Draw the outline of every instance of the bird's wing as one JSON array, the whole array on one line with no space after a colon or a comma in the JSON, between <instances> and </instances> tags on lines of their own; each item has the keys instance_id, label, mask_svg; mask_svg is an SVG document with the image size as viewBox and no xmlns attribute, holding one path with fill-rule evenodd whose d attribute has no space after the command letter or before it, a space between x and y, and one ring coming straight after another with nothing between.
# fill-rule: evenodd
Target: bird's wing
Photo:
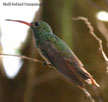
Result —
<instances>
[{"instance_id":1,"label":"bird's wing","mask_svg":"<svg viewBox=\"0 0 108 102\"><path fill-rule=\"evenodd\" d=\"M56 36L54 34L53 37L51 35L50 38L47 40L50 40L52 43L54 47L54 49L56 49L61 56L60 58L59 56L58 59L60 59L62 56L64 60L64 63L68 65L68 67L67 68L75 73L76 73L89 84L94 84L99 87L99 86L93 78L91 74L89 74L89 72L85 69L84 68L82 63L77 57L71 50L67 44L62 40Z\"/></svg>"},{"instance_id":2,"label":"bird's wing","mask_svg":"<svg viewBox=\"0 0 108 102\"><path fill-rule=\"evenodd\" d=\"M55 47L54 43L49 42L51 41L47 41L43 44L45 45L40 46L42 47L40 48L43 55L44 56L47 58L50 63L54 66L57 71L61 73L61 75L65 76L65 78L69 79L71 81L76 85L81 88L85 87L84 86L83 82L81 80L77 74L76 74L74 70L69 70L72 68L71 67L68 63L60 53L56 47ZM70 68L68 68L69 66Z\"/></svg>"}]
</instances>

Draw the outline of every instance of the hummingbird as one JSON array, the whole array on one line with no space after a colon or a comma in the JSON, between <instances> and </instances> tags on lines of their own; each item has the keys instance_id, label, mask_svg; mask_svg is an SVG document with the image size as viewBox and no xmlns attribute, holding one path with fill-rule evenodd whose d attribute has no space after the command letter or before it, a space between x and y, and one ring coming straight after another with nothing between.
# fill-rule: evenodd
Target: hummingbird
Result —
<instances>
[{"instance_id":1,"label":"hummingbird","mask_svg":"<svg viewBox=\"0 0 108 102\"><path fill-rule=\"evenodd\" d=\"M49 24L43 21L39 21L30 23L24 21L18 20L5 19L8 21L12 21L22 23L29 26L32 30L35 38L36 46L37 49L42 58L45 60L46 64L51 64L54 68L55 69L63 76L70 81L80 88L83 89L85 85L84 84L82 80L84 80L86 83L100 87L100 86L95 80L91 74L85 69L83 64L82 63L74 53L71 49L64 41L54 34Z\"/></svg>"}]
</instances>

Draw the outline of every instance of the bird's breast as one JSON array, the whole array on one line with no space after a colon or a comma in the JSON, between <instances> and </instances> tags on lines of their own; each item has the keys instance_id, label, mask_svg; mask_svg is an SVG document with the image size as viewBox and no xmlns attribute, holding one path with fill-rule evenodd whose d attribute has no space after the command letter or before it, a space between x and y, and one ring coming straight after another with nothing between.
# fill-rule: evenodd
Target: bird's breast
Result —
<instances>
[{"instance_id":1,"label":"bird's breast","mask_svg":"<svg viewBox=\"0 0 108 102\"><path fill-rule=\"evenodd\" d=\"M43 59L44 59L47 64L50 64L49 60L44 56L40 48L37 48L38 52Z\"/></svg>"}]
</instances>

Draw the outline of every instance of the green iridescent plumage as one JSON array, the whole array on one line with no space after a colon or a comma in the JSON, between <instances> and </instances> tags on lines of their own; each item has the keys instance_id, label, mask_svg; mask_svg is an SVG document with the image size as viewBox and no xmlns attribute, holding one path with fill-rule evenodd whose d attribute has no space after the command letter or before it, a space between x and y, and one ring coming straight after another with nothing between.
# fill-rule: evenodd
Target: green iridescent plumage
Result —
<instances>
[{"instance_id":1,"label":"green iridescent plumage","mask_svg":"<svg viewBox=\"0 0 108 102\"><path fill-rule=\"evenodd\" d=\"M8 18L8 21L13 21L22 23L27 25L31 27L32 30L36 41L36 45L37 49L40 54L45 60L49 65L49 63L53 65L58 72L62 74L60 75L66 76L64 77L68 79L77 85L78 87L83 88L84 88L84 85L81 79L81 78L86 82L89 84L93 84L99 87L99 86L93 78L87 71L84 67L80 60L79 60L69 47L64 41L55 35L53 33L51 28L47 23L42 21L30 23L24 22L26 21L14 20L9 20Z\"/></svg>"},{"instance_id":2,"label":"green iridescent plumage","mask_svg":"<svg viewBox=\"0 0 108 102\"><path fill-rule=\"evenodd\" d=\"M46 23L42 21L38 22L32 23L31 30L32 28L36 41L36 45L40 52L42 56L50 62L61 74L65 76L70 80L71 80L77 85L81 87L83 87L83 84L81 80L80 81L80 77L86 81L86 82L90 84L94 84L98 86L99 86L93 78L84 68L82 63L81 62L76 56L65 42L55 35L53 33L50 26Z\"/></svg>"}]
</instances>

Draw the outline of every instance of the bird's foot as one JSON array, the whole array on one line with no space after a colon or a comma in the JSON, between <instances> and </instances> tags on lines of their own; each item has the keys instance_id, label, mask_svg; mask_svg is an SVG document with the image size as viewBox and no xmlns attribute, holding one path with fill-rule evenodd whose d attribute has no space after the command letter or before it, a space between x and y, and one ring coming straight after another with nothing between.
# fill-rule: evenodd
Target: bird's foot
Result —
<instances>
[{"instance_id":1,"label":"bird's foot","mask_svg":"<svg viewBox=\"0 0 108 102\"><path fill-rule=\"evenodd\" d=\"M50 65L45 61L43 61L43 65L45 66Z\"/></svg>"},{"instance_id":2,"label":"bird's foot","mask_svg":"<svg viewBox=\"0 0 108 102\"><path fill-rule=\"evenodd\" d=\"M54 66L46 61L43 61L43 66L47 66L52 67Z\"/></svg>"},{"instance_id":3,"label":"bird's foot","mask_svg":"<svg viewBox=\"0 0 108 102\"><path fill-rule=\"evenodd\" d=\"M49 62L45 61L43 61L43 65L46 66L51 66L51 64Z\"/></svg>"}]
</instances>

